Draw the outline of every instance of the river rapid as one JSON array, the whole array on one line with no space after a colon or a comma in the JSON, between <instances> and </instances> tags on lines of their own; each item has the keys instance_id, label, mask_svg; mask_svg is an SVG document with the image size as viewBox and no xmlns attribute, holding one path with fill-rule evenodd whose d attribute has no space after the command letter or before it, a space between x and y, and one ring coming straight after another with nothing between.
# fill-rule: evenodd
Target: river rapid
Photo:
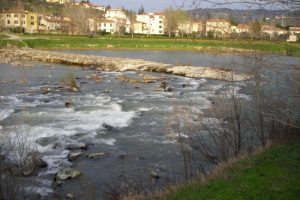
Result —
<instances>
[{"instance_id":1,"label":"river rapid","mask_svg":"<svg viewBox=\"0 0 300 200\"><path fill-rule=\"evenodd\" d=\"M26 190L36 193L42 199L50 199L54 196L59 199L65 197L68 192L81 199L103 199L106 190L117 183L121 183L125 178L129 180L137 177L142 184L150 185L152 189L158 189L167 184L179 182L183 179L182 160L175 138L171 136L167 126L175 109L183 108L192 112L194 116L201 116L206 118L207 123L214 119L205 112L211 107L215 98L230 98L228 91L232 86L229 82L204 79L195 79L149 72L124 72L120 73L85 70L79 67L56 64L47 65L43 63L31 62L34 67L22 67L11 64L0 64L0 119L1 147L3 152L9 152L9 145L13 145L17 150L19 143L15 142L21 140L32 149L41 153L43 159L48 163L48 167L40 171L36 177L27 178ZM216 56L186 52L127 51L70 51L74 53L138 58L172 64L179 63L188 63L200 66L209 66L238 69L244 71L244 62L238 56L222 55ZM68 152L67 145L82 142L88 144L88 149L84 154L104 152L110 155L97 159L90 159L84 156L72 162L67 159ZM139 79L145 75L157 76L164 79L175 91L169 92L157 90L162 81L147 84L123 82L118 79L121 74L134 79ZM69 74L74 74L80 87L80 92L76 93L57 89L45 94L41 93L40 87L59 88L62 79ZM59 188L53 188L53 177L59 170L70 166L81 171L82 175L77 178L63 182ZM235 83L235 91L245 101L251 101L251 97L247 93L244 82ZM153 170L161 176L159 180L153 181L150 174ZM64 103L69 100L73 101L74 106L67 108ZM96 81L87 77L93 76L101 77L101 81ZM13 162L16 156L10 153L7 158ZM291 62L298 62L299 60L291 58Z\"/></svg>"}]
</instances>

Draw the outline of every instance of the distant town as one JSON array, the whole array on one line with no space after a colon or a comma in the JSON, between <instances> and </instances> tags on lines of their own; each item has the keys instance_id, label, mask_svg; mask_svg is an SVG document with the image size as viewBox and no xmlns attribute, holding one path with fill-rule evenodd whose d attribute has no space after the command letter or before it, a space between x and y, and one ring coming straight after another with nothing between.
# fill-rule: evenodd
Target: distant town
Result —
<instances>
[{"instance_id":1,"label":"distant town","mask_svg":"<svg viewBox=\"0 0 300 200\"><path fill-rule=\"evenodd\" d=\"M281 38L289 42L297 42L300 32L300 27L296 26L283 27L279 24L274 23L271 19L267 18L262 21L255 20L245 23L237 23L230 19L212 18L205 20L198 20L192 19L184 10L177 10L170 8L160 12L152 12L146 13L143 7L136 13L133 11L122 8L113 8L109 6L100 5L96 5L88 1L60 0L46 0L47 4L60 5L64 7L62 14L40 13L26 10L22 7L15 7L2 10L0 16L0 30L32 34L38 33L45 34L84 35L90 35L98 33L107 34L137 34L150 36L151 35L165 35L182 37L188 35L196 37L201 37L224 38L228 37L241 38L264 37L271 40L275 38Z\"/></svg>"}]
</instances>

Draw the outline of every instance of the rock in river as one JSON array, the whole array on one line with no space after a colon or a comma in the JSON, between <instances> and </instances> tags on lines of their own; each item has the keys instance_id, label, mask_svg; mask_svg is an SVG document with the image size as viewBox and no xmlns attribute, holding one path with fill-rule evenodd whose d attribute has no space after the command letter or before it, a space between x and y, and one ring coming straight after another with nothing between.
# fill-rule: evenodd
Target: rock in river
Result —
<instances>
[{"instance_id":1,"label":"rock in river","mask_svg":"<svg viewBox=\"0 0 300 200\"><path fill-rule=\"evenodd\" d=\"M68 179L77 177L81 175L81 172L78 170L70 168L66 168L61 170L55 174L54 180L57 182L63 181Z\"/></svg>"},{"instance_id":2,"label":"rock in river","mask_svg":"<svg viewBox=\"0 0 300 200\"><path fill-rule=\"evenodd\" d=\"M74 105L73 104L72 100L67 100L65 103L65 107L68 108L70 108Z\"/></svg>"},{"instance_id":3,"label":"rock in river","mask_svg":"<svg viewBox=\"0 0 300 200\"><path fill-rule=\"evenodd\" d=\"M90 154L89 153L88 158L92 159L97 158L108 156L109 156L109 153L99 152L101 153L96 153Z\"/></svg>"},{"instance_id":4,"label":"rock in river","mask_svg":"<svg viewBox=\"0 0 300 200\"><path fill-rule=\"evenodd\" d=\"M79 143L75 144L69 144L67 147L67 149L72 151L73 150L87 150L88 149L88 145L84 143Z\"/></svg>"},{"instance_id":5,"label":"rock in river","mask_svg":"<svg viewBox=\"0 0 300 200\"><path fill-rule=\"evenodd\" d=\"M82 151L72 151L74 152L70 152L67 157L69 161L73 161L78 158L82 156Z\"/></svg>"}]
</instances>

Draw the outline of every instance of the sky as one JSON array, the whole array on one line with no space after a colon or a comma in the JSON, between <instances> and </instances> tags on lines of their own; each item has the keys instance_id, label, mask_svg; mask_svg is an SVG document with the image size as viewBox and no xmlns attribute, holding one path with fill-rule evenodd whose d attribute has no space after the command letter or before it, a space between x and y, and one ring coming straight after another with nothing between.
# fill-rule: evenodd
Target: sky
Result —
<instances>
[{"instance_id":1,"label":"sky","mask_svg":"<svg viewBox=\"0 0 300 200\"><path fill-rule=\"evenodd\" d=\"M213 4L208 4L207 2L199 0L198 2L201 1L201 4L196 6L192 4L193 0L89 0L93 3L94 3L107 6L108 5L109 5L114 8L119 8L124 7L124 8L133 10L138 11L142 4L143 5L146 12L149 12L162 11L166 8L173 6L173 8L179 8L189 10L197 8L205 8L212 7L217 8L214 6L211 5ZM224 6L224 5L221 7L225 7L235 9L249 9L248 5L247 7L243 6L240 2L244 1L242 0L208 0L208 1L224 3L233 2L237 2L234 4L228 4ZM251 5L252 9L257 8L259 7L252 7L255 5ZM270 9L275 9L271 7L270 7ZM183 1L184 3L185 1L184 6L183 5Z\"/></svg>"},{"instance_id":2,"label":"sky","mask_svg":"<svg viewBox=\"0 0 300 200\"><path fill-rule=\"evenodd\" d=\"M145 9L147 12L156 11L161 11L170 6L177 7L181 7L182 3L185 0L90 0L91 2L102 5L110 5L115 8L120 7L124 7L127 9L131 9L136 11L143 5ZM192 6L190 4L189 6L185 6L186 10L188 8L192 8Z\"/></svg>"}]
</instances>

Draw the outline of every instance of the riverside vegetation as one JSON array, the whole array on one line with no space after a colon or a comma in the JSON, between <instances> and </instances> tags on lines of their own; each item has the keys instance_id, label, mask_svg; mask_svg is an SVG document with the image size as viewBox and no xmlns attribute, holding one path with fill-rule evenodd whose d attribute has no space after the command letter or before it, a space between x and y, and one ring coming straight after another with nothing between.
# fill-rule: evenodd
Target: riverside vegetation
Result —
<instances>
[{"instance_id":1,"label":"riverside vegetation","mask_svg":"<svg viewBox=\"0 0 300 200\"><path fill-rule=\"evenodd\" d=\"M299 159L300 151L300 147L299 138L297 140L288 144L275 145L268 149L264 150L257 154L243 159L243 160L229 164L219 166L219 169L215 170L214 174L210 176L205 180L195 181L185 186L171 189L164 194L160 199L165 200L179 200L183 199L187 200L214 199L263 199L267 200L284 199L295 200L299 198L300 178L300 163Z\"/></svg>"},{"instance_id":2,"label":"riverside vegetation","mask_svg":"<svg viewBox=\"0 0 300 200\"><path fill-rule=\"evenodd\" d=\"M276 53L296 56L300 56L300 43L292 43L282 42L278 43L270 41L260 40L232 39L186 38L169 38L161 36L154 36L150 37L140 36L134 36L134 39L130 36L126 36L109 35L89 37L87 36L70 36L48 35L21 35L22 42L19 41L9 40L0 37L0 46L4 46L9 43L20 47L27 46L32 48L43 49L107 49L134 49L157 50L174 50L193 51L217 53L245 52L254 51L254 50L266 53Z\"/></svg>"}]
</instances>

